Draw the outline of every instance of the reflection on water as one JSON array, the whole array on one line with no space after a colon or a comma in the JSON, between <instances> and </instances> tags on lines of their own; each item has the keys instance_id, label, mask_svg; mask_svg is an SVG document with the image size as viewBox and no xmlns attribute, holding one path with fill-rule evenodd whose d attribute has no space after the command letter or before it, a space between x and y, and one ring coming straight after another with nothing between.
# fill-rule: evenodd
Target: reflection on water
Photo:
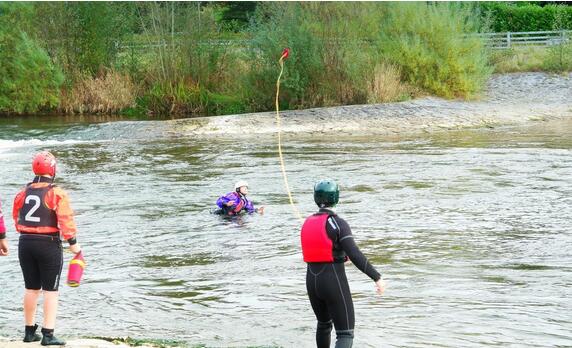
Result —
<instances>
[{"instance_id":1,"label":"reflection on water","mask_svg":"<svg viewBox=\"0 0 572 348\"><path fill-rule=\"evenodd\" d=\"M147 257L145 261L142 266L147 268L160 267L177 267L197 265L206 265L215 263L217 261L216 258L208 254L198 254L194 255L169 256L163 255L154 255Z\"/></svg>"},{"instance_id":2,"label":"reflection on water","mask_svg":"<svg viewBox=\"0 0 572 348\"><path fill-rule=\"evenodd\" d=\"M0 195L6 213L10 211L13 196L30 177L29 160L34 152L50 148L60 159L58 183L70 192L88 264L84 281L79 288L63 288L58 330L67 336L123 336L176 339L216 347L264 346L313 347L315 322L305 292L305 268L299 252L299 223L292 213L283 187L274 137L238 138L189 138L178 135L175 122L110 122L106 119L59 119L40 127L35 120L0 120ZM314 181L326 177L336 179L342 187L339 213L349 221L360 247L390 282L384 297L375 296L373 283L351 265L347 267L357 313L355 347L572 346L572 303L568 298L572 282L572 187L572 121L559 121L518 128L467 130L414 137L340 137L284 136L284 150L289 179L296 203L306 215L315 210L311 192ZM22 281L17 258L17 238L8 217L11 256L0 260L0 336L20 337ZM210 213L218 196L230 191L238 178L249 181L252 201L267 208L265 214L229 219Z\"/></svg>"}]
</instances>

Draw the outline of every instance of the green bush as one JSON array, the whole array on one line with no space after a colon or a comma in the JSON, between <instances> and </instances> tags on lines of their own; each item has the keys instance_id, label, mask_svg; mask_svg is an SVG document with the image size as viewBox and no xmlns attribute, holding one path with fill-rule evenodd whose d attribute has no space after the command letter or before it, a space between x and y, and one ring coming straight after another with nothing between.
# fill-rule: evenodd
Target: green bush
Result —
<instances>
[{"instance_id":1,"label":"green bush","mask_svg":"<svg viewBox=\"0 0 572 348\"><path fill-rule=\"evenodd\" d=\"M388 6L388 15L382 26L381 48L385 57L394 64L400 67L405 80L430 92L443 97L471 97L481 91L492 70L488 63L488 55L482 40L477 37L465 35L476 32L478 24L470 10L446 3L438 3L430 5L423 3L393 3Z\"/></svg>"},{"instance_id":2,"label":"green bush","mask_svg":"<svg viewBox=\"0 0 572 348\"><path fill-rule=\"evenodd\" d=\"M298 108L363 103L367 102L367 90L375 64L381 60L379 52L372 43L374 36L379 33L378 26L382 19L383 9L378 3L362 3L358 6L348 3L265 3L258 6L251 31L253 46L249 56L250 68L245 82L249 103L254 110L266 110L274 108L274 97L275 85L279 70L278 60L284 47L290 48L290 56L285 64L285 70L281 87L281 107Z\"/></svg>"},{"instance_id":3,"label":"green bush","mask_svg":"<svg viewBox=\"0 0 572 348\"><path fill-rule=\"evenodd\" d=\"M549 31L555 29L555 23L558 12L563 12L562 29L572 29L572 6L556 5L552 5L540 6L535 4L523 3L524 4L501 2L484 2L479 4L483 17L488 15L492 17L491 28L494 32L504 32Z\"/></svg>"},{"instance_id":4,"label":"green bush","mask_svg":"<svg viewBox=\"0 0 572 348\"><path fill-rule=\"evenodd\" d=\"M60 66L68 77L59 104L64 105L71 92L85 89L79 83L88 74L94 81L104 77L106 71L114 71L123 76L129 74L133 90L128 94L137 100L137 106L128 108L128 113L206 115L273 110L276 84L279 69L278 60L284 47L289 47L291 54L285 65L280 98L281 108L301 108L405 100L422 90L445 97L472 97L480 91L491 71L482 41L470 35L487 25L476 23L477 9L497 6L486 3L481 6L472 4L429 3L261 2L256 5L168 2L124 3L0 3L0 47L3 111L29 110L58 104L58 88L61 84ZM256 9L247 31L229 33L224 30L240 30L247 17L243 16L240 25L229 25L235 20L225 8L238 7L243 15L243 5ZM565 54L554 51L552 63L546 65L552 70L563 66ZM38 93L16 105L17 95ZM561 25L569 19L559 6ZM230 37L244 39L231 42L220 42ZM116 99L117 94L105 93L107 99ZM121 49L122 43L138 45ZM25 88L13 87L26 81Z\"/></svg>"},{"instance_id":5,"label":"green bush","mask_svg":"<svg viewBox=\"0 0 572 348\"><path fill-rule=\"evenodd\" d=\"M559 72L572 71L572 39L571 37L567 44L564 44L552 46L548 49L548 58L544 61L543 68L548 71Z\"/></svg>"},{"instance_id":6,"label":"green bush","mask_svg":"<svg viewBox=\"0 0 572 348\"><path fill-rule=\"evenodd\" d=\"M59 101L59 88L63 82L63 75L54 65L47 53L41 46L25 32L20 29L20 25L25 25L26 20L25 16L32 13L28 4L21 4L0 3L0 112L7 113L32 113L44 108L55 107Z\"/></svg>"},{"instance_id":7,"label":"green bush","mask_svg":"<svg viewBox=\"0 0 572 348\"><path fill-rule=\"evenodd\" d=\"M258 8L255 26L251 30L253 37L252 43L253 47L248 58L251 63L246 79L249 101L253 110L267 110L273 108L275 86L279 71L278 61L284 47L289 47L291 53L286 66L282 86L282 97L285 101L285 107L299 105L312 104L306 101L314 84L320 80L319 74L323 71L323 66L320 53L323 49L322 42L305 27L303 22L303 12L300 4L268 3Z\"/></svg>"},{"instance_id":8,"label":"green bush","mask_svg":"<svg viewBox=\"0 0 572 348\"><path fill-rule=\"evenodd\" d=\"M141 11L148 14L142 21L142 29L150 44L158 41L166 43L162 45L155 45L150 50L147 72L144 81L144 87L149 89L140 100L139 104L154 114L182 114L195 116L202 115L244 112L245 108L238 82L238 76L242 71L238 65L239 48L233 45L218 44L222 38L221 25L217 23L214 9L210 7L202 7L197 4L177 3L147 3L141 4Z\"/></svg>"},{"instance_id":9,"label":"green bush","mask_svg":"<svg viewBox=\"0 0 572 348\"><path fill-rule=\"evenodd\" d=\"M106 68L112 67L116 59L120 45L124 42L126 36L133 32L136 18L134 5L122 3L85 1L87 2L40 2L36 4L35 28L45 47L64 69L70 79L77 77L83 77L86 72L94 76Z\"/></svg>"}]
</instances>

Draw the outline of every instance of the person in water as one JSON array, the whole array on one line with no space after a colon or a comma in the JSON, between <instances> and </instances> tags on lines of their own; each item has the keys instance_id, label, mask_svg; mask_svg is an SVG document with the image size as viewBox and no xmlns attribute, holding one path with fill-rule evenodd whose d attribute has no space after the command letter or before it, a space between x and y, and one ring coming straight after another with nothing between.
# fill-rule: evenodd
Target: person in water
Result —
<instances>
[{"instance_id":1,"label":"person in water","mask_svg":"<svg viewBox=\"0 0 572 348\"><path fill-rule=\"evenodd\" d=\"M250 214L256 212L263 214L264 210L264 207L255 208L252 202L247 199L246 197L248 193L248 183L245 181L239 181L234 185L235 191L229 193L219 198L216 203L219 208L218 213L224 215L231 216L235 216L240 214L246 212Z\"/></svg>"},{"instance_id":2,"label":"person in water","mask_svg":"<svg viewBox=\"0 0 572 348\"><path fill-rule=\"evenodd\" d=\"M63 265L62 238L68 242L70 251L76 254L80 252L81 248L76 239L77 231L68 197L65 191L53 184L56 173L56 159L50 152L42 152L34 156L32 166L35 176L32 182L28 184L15 197L13 209L13 215L16 229L20 234L18 249L18 254L25 284L24 305L25 331L24 342L33 342L41 340L41 345L65 345L64 341L54 336L55 325L59 293L58 289ZM35 322L37 303L42 290L44 299L42 337L36 333L38 326Z\"/></svg>"},{"instance_id":3,"label":"person in water","mask_svg":"<svg viewBox=\"0 0 572 348\"><path fill-rule=\"evenodd\" d=\"M0 205L0 256L7 256L9 251L8 244L8 243L6 239L6 230L2 211L1 204Z\"/></svg>"},{"instance_id":4,"label":"person in water","mask_svg":"<svg viewBox=\"0 0 572 348\"><path fill-rule=\"evenodd\" d=\"M314 185L314 199L320 210L306 219L301 230L301 242L303 258L307 264L306 287L311 305L317 319L316 342L318 348L326 348L330 347L332 324L335 328L337 338L335 348L349 348L353 345L355 319L352 298L345 272L344 262L349 258L353 264L374 281L377 289L377 293L381 295L385 289L385 282L356 245L348 223L333 211L333 207L339 202L339 189L337 184L330 180L323 180Z\"/></svg>"}]
</instances>

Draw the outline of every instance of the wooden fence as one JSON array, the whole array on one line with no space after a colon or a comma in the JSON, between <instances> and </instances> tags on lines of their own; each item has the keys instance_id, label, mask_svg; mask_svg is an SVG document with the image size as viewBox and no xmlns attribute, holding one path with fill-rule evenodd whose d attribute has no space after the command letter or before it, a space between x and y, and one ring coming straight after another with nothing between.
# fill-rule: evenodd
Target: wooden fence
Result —
<instances>
[{"instance_id":1,"label":"wooden fence","mask_svg":"<svg viewBox=\"0 0 572 348\"><path fill-rule=\"evenodd\" d=\"M544 31L522 32L489 33L475 34L478 36L484 38L487 43L487 45L495 49L509 49L518 46L551 46L569 43L572 38L572 31L566 30L562 30L560 31Z\"/></svg>"},{"instance_id":2,"label":"wooden fence","mask_svg":"<svg viewBox=\"0 0 572 348\"><path fill-rule=\"evenodd\" d=\"M572 40L572 31L568 30L563 30L559 31L544 31L522 32L486 33L472 34L465 37L472 36L482 37L486 42L488 46L497 49L508 49L519 46L551 46L565 44ZM208 39L197 43L202 46L226 46L237 45L247 47L251 44L250 40L241 39L227 40L210 40ZM148 43L131 43L121 44L117 43L118 48L123 49L144 49L160 47L168 47L172 44L163 41ZM185 35L177 35L176 40L181 40Z\"/></svg>"}]
</instances>

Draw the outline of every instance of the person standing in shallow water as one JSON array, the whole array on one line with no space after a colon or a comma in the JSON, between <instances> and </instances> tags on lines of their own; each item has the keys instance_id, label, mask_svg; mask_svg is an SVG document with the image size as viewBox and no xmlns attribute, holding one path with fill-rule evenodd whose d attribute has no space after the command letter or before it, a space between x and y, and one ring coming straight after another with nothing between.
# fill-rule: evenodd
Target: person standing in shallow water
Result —
<instances>
[{"instance_id":1,"label":"person standing in shallow water","mask_svg":"<svg viewBox=\"0 0 572 348\"><path fill-rule=\"evenodd\" d=\"M42 346L55 345L65 345L64 341L54 336L59 293L58 289L63 265L63 258L61 237L69 243L70 251L77 254L82 250L76 240L76 227L66 192L53 184L56 171L56 159L50 152L43 152L36 155L33 160L32 167L35 176L32 182L16 195L13 208L13 213L16 229L20 234L18 249L19 260L25 284L24 306L25 328L24 342L30 342L41 341ZM35 323L35 318L38 298L43 289L44 301L43 311L44 317L41 338L36 332L38 327Z\"/></svg>"},{"instance_id":2,"label":"person standing in shallow water","mask_svg":"<svg viewBox=\"0 0 572 348\"><path fill-rule=\"evenodd\" d=\"M218 214L230 216L235 216L241 214L242 212L246 212L250 214L256 212L263 214L264 212L264 207L255 208L252 202L247 199L248 189L248 183L245 181L238 181L234 187L236 190L218 198L216 203L219 208L217 212Z\"/></svg>"},{"instance_id":3,"label":"person standing in shallow water","mask_svg":"<svg viewBox=\"0 0 572 348\"><path fill-rule=\"evenodd\" d=\"M330 348L332 323L336 331L336 348L351 348L353 343L355 320L353 302L345 272L344 262L349 258L353 264L374 281L379 295L383 294L386 285L381 276L359 249L355 243L351 230L347 222L334 213L333 208L339 201L339 189L337 184L330 180L323 180L314 185L314 199L320 210L306 219L301 230L301 242L303 257L307 265L306 286L311 305L317 319L316 344L318 348Z\"/></svg>"}]
</instances>

